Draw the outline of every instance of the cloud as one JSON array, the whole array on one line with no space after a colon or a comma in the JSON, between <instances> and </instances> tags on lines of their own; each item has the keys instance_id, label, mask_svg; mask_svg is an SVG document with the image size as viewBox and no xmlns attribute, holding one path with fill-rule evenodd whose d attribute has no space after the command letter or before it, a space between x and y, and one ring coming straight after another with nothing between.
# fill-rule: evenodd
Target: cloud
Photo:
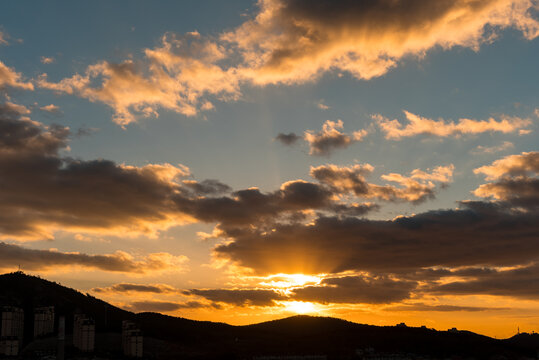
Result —
<instances>
[{"instance_id":1,"label":"cloud","mask_svg":"<svg viewBox=\"0 0 539 360\"><path fill-rule=\"evenodd\" d=\"M184 189L187 189L197 195L210 195L227 193L233 190L229 186L217 180L211 179L201 181L191 180L183 180L182 183Z\"/></svg>"},{"instance_id":2,"label":"cloud","mask_svg":"<svg viewBox=\"0 0 539 360\"><path fill-rule=\"evenodd\" d=\"M463 202L460 209L430 211L406 217L401 216L391 220L372 220L349 217L319 217L308 223L279 224L273 227L271 233L255 229L243 229L230 232L231 239L214 247L214 257L251 269L260 274L291 273L316 274L324 273L329 274L347 271L365 271L377 274L402 274L433 267L451 268L466 266L509 266L527 263L539 259L539 244L536 240L539 233L539 224L536 220L537 212L521 212L501 203L477 202Z\"/></svg>"},{"instance_id":3,"label":"cloud","mask_svg":"<svg viewBox=\"0 0 539 360\"><path fill-rule=\"evenodd\" d=\"M59 113L60 111L60 107L53 104L48 104L50 105L43 106L39 108L41 110L50 113Z\"/></svg>"},{"instance_id":4,"label":"cloud","mask_svg":"<svg viewBox=\"0 0 539 360\"><path fill-rule=\"evenodd\" d=\"M74 94L92 101L104 102L115 111L113 119L116 123L123 126L136 121L136 115L144 117L157 116L160 109L170 110L188 116L195 116L199 110L210 110L214 107L204 97L208 95L224 100L237 99L239 95L238 79L233 69L224 70L216 64L225 56L225 49L214 42L201 39L199 33L190 33L183 36L167 33L162 38L160 47L144 50L145 56L144 61L136 62L129 60L116 64L105 61L89 66L83 74L76 74L70 78L66 78L56 83L49 82L46 74L42 74L38 81L39 86L62 93Z\"/></svg>"},{"instance_id":5,"label":"cloud","mask_svg":"<svg viewBox=\"0 0 539 360\"><path fill-rule=\"evenodd\" d=\"M193 289L183 292L187 295L194 295L199 296L214 302L220 302L237 306L275 306L275 300L285 300L286 296L280 294L273 290L259 289Z\"/></svg>"},{"instance_id":6,"label":"cloud","mask_svg":"<svg viewBox=\"0 0 539 360\"><path fill-rule=\"evenodd\" d=\"M420 135L428 135L441 137L458 136L469 134L478 134L488 132L498 132L507 133L516 132L532 124L531 119L524 119L517 117L510 117L506 115L501 115L499 122L493 118L486 120L460 119L458 122L446 121L442 119L434 120L422 117L406 111L403 111L408 122L405 126L396 119L392 120L386 118L379 114L373 116L381 129L385 134L386 139L395 140L399 140L405 137L410 137Z\"/></svg>"},{"instance_id":7,"label":"cloud","mask_svg":"<svg viewBox=\"0 0 539 360\"><path fill-rule=\"evenodd\" d=\"M93 255L81 253L72 253L47 250L38 250L26 248L16 245L0 242L0 267L7 268L19 266L26 270L47 270L52 268L56 269L60 266L79 266L111 272L137 273L141 274L150 272L166 270L180 270L184 269L188 260L185 256L176 256L166 253L153 253L139 259L135 259L134 257L127 253L118 250L115 254Z\"/></svg>"},{"instance_id":8,"label":"cloud","mask_svg":"<svg viewBox=\"0 0 539 360\"><path fill-rule=\"evenodd\" d=\"M346 148L351 144L355 142L362 141L367 134L367 130L359 130L349 134L342 132L343 126L342 120L333 121L327 120L323 125L321 130L317 132L310 130L305 131L303 138L300 136L292 132L287 134L283 133L279 133L274 139L288 146L296 144L301 139L305 140L309 147L309 155L322 156L329 156L335 149Z\"/></svg>"},{"instance_id":9,"label":"cloud","mask_svg":"<svg viewBox=\"0 0 539 360\"><path fill-rule=\"evenodd\" d=\"M7 87L11 87L26 90L34 90L34 85L30 82L23 82L21 74L16 72L14 69L10 68L0 61L0 89Z\"/></svg>"},{"instance_id":10,"label":"cloud","mask_svg":"<svg viewBox=\"0 0 539 360\"><path fill-rule=\"evenodd\" d=\"M445 0L434 2L419 0L401 2L379 0L366 2L321 0L314 3L308 0L258 0L259 10L255 17L221 37L236 46L242 54L245 62L240 68L242 74L256 84L262 85L270 83L299 83L315 79L325 72L333 70L349 72L358 79L370 79L384 74L406 56L422 57L428 51L434 48L450 49L456 46L468 47L477 50L482 43L492 41L498 29L515 28L521 31L527 39L533 39L539 35L539 23L532 17L533 1L525 0Z\"/></svg>"},{"instance_id":11,"label":"cloud","mask_svg":"<svg viewBox=\"0 0 539 360\"><path fill-rule=\"evenodd\" d=\"M539 152L523 152L522 154L516 155L511 155L495 161L490 165L481 167L474 170L474 174L482 174L486 175L486 180L494 180L506 177L520 176L524 176L530 173L539 174Z\"/></svg>"},{"instance_id":12,"label":"cloud","mask_svg":"<svg viewBox=\"0 0 539 360\"><path fill-rule=\"evenodd\" d=\"M486 175L486 180L496 180L493 182L481 185L473 192L475 196L487 198L491 197L497 200L501 200L516 206L522 206L527 209L535 208L539 208L539 152L524 152L519 155L511 155L495 161L490 165L481 167L474 170L474 173Z\"/></svg>"},{"instance_id":13,"label":"cloud","mask_svg":"<svg viewBox=\"0 0 539 360\"><path fill-rule=\"evenodd\" d=\"M410 297L412 292L417 286L416 282L405 280L396 280L385 277L349 276L344 277L326 278L321 282L321 286L310 286L294 289L291 298L295 300L316 302L323 303L387 303L396 302Z\"/></svg>"},{"instance_id":14,"label":"cloud","mask_svg":"<svg viewBox=\"0 0 539 360\"><path fill-rule=\"evenodd\" d=\"M25 106L7 101L3 104L0 104L0 114L3 113L7 114L8 116L12 116L19 117L17 116L27 115L31 114L31 110ZM28 118L26 117L21 117L22 120L28 120Z\"/></svg>"},{"instance_id":15,"label":"cloud","mask_svg":"<svg viewBox=\"0 0 539 360\"><path fill-rule=\"evenodd\" d=\"M366 130L360 130L355 132L350 135L341 132L339 129L343 129L343 124L342 120L335 121L327 120L323 125L322 130L318 132L314 132L309 130L305 131L304 139L308 144L310 149L309 154L312 155L324 155L328 156L335 149L348 147L351 143L362 140L366 136L367 132Z\"/></svg>"},{"instance_id":16,"label":"cloud","mask_svg":"<svg viewBox=\"0 0 539 360\"><path fill-rule=\"evenodd\" d=\"M396 305L385 308L386 311L406 311L421 312L425 311L432 312L472 312L495 311L500 311L509 310L509 308L497 307L489 307L467 306L449 305L445 304L435 305L431 305L420 303L410 304Z\"/></svg>"},{"instance_id":17,"label":"cloud","mask_svg":"<svg viewBox=\"0 0 539 360\"><path fill-rule=\"evenodd\" d=\"M75 159L61 155L68 147L71 132L69 128L56 125L47 126L20 115L28 109L11 103L0 105L0 196L3 200L0 204L0 233L4 237L22 239L35 239L52 238L55 230L131 235L143 233L153 237L158 231L189 222L218 222L221 228L269 224L287 217L290 222L305 217L304 211L315 210L330 212L363 214L377 207L372 204L344 203L334 197L334 193L326 185L300 180L286 181L278 190L266 193L254 188L232 192L229 186L216 180L187 180L190 171L184 166L167 164L150 164L140 167L119 164L106 160L85 160Z\"/></svg>"},{"instance_id":18,"label":"cloud","mask_svg":"<svg viewBox=\"0 0 539 360\"><path fill-rule=\"evenodd\" d=\"M8 45L8 41L6 39L6 34L4 34L4 33L0 31L0 45Z\"/></svg>"},{"instance_id":19,"label":"cloud","mask_svg":"<svg viewBox=\"0 0 539 360\"><path fill-rule=\"evenodd\" d=\"M109 287L101 288L93 288L92 291L101 293L108 292L115 292L117 293L128 292L157 293L159 294L163 293L178 292L178 290L168 285L164 284L150 285L145 284L141 284L119 283L121 284L116 284Z\"/></svg>"},{"instance_id":20,"label":"cloud","mask_svg":"<svg viewBox=\"0 0 539 360\"><path fill-rule=\"evenodd\" d=\"M298 140L302 139L302 137L292 132L287 134L283 133L279 133L275 138L275 140L279 141L285 145L291 146L292 145L296 144Z\"/></svg>"},{"instance_id":21,"label":"cloud","mask_svg":"<svg viewBox=\"0 0 539 360\"><path fill-rule=\"evenodd\" d=\"M311 167L311 176L319 181L323 184L328 185L334 192L346 194L352 193L359 197L368 198L375 198L387 201L407 201L415 203L419 203L434 197L435 186L434 181L444 184L452 181L452 176L454 169L454 165L440 166L436 168L430 173L417 169L413 170L409 177L404 176L396 173L392 173L380 176L384 180L397 183L400 187L389 185L382 186L370 183L366 181L365 176L371 173L375 169L369 164L360 165L358 164L347 167L341 167L331 164L315 167Z\"/></svg>"},{"instance_id":22,"label":"cloud","mask_svg":"<svg viewBox=\"0 0 539 360\"><path fill-rule=\"evenodd\" d=\"M26 238L51 238L55 229L79 231L114 232L122 228L124 235L133 232L150 234L158 228L163 228L186 221L188 217L178 209L173 199L181 185L177 180L189 173L185 167L163 164L152 164L141 167L119 165L107 160L79 160L61 156L59 151L66 150L71 132L68 128L56 125L48 126L19 116L21 110L7 103L0 107L0 180L2 184L0 191L0 233L13 237Z\"/></svg>"},{"instance_id":23,"label":"cloud","mask_svg":"<svg viewBox=\"0 0 539 360\"><path fill-rule=\"evenodd\" d=\"M535 262L527 266L520 267L515 269L491 271L477 276L475 278L450 282L434 286L428 290L432 293L437 294L465 295L476 294L506 296L530 299L536 300L539 299L539 287L532 285L539 283L539 263Z\"/></svg>"},{"instance_id":24,"label":"cloud","mask_svg":"<svg viewBox=\"0 0 539 360\"><path fill-rule=\"evenodd\" d=\"M222 33L215 37L204 36L195 31L180 35L165 33L158 47L143 49L145 57L139 60L127 60L119 64L103 61L89 66L84 73L50 83L44 73L38 81L39 86L106 104L114 110L113 120L123 126L136 121L138 117L157 116L162 109L190 116L213 107L208 98L224 101L240 99L242 85L295 84L314 80L329 71L347 72L359 79L370 79L384 75L406 57L424 57L428 51L436 48L449 49L459 46L478 50L481 44L493 41L500 29L514 28L521 31L526 39L535 39L539 33L539 24L532 14L536 4L531 0L443 0L435 2L420 0L401 2L378 0L366 2L319 0L314 6L310 0L258 0L258 10L253 17L231 31Z\"/></svg>"},{"instance_id":25,"label":"cloud","mask_svg":"<svg viewBox=\"0 0 539 360\"><path fill-rule=\"evenodd\" d=\"M319 109L324 110L329 110L330 108L330 106L326 105L324 102L324 100L320 100L316 105Z\"/></svg>"},{"instance_id":26,"label":"cloud","mask_svg":"<svg viewBox=\"0 0 539 360\"><path fill-rule=\"evenodd\" d=\"M215 304L207 304L194 301L191 301L183 303L170 302L160 301L139 301L131 303L127 308L131 311L138 312L170 312L182 309L192 309L209 308L220 309L219 305Z\"/></svg>"},{"instance_id":27,"label":"cloud","mask_svg":"<svg viewBox=\"0 0 539 360\"><path fill-rule=\"evenodd\" d=\"M55 62L55 58L54 57L50 57L42 56L40 58L41 63L46 64L51 64Z\"/></svg>"},{"instance_id":28,"label":"cloud","mask_svg":"<svg viewBox=\"0 0 539 360\"><path fill-rule=\"evenodd\" d=\"M474 149L470 152L473 154L492 154L514 148L514 144L513 143L508 141L504 141L503 143L497 146L487 147L479 145Z\"/></svg>"}]
</instances>

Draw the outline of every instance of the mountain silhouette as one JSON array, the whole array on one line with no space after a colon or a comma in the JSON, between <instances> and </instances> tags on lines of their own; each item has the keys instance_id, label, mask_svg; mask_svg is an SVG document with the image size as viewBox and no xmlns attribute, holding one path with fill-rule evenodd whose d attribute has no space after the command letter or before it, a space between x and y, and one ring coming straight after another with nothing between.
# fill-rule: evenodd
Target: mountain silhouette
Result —
<instances>
[{"instance_id":1,"label":"mountain silhouette","mask_svg":"<svg viewBox=\"0 0 539 360\"><path fill-rule=\"evenodd\" d=\"M324 355L329 359L351 359L374 358L378 355L427 358L525 359L535 359L538 354L539 334L519 334L503 341L467 331L437 331L432 329L401 326L376 326L360 324L329 317L297 316L245 326L235 326L222 323L192 320L149 312L136 314L116 307L92 296L41 278L17 272L0 275L0 305L14 305L25 309L25 344L30 344L32 337L33 308L40 306L54 306L57 317L63 314L66 318L66 333L71 334L73 327L73 313L80 312L94 318L96 326L96 351L101 351L111 358L121 358L114 342L121 341L119 337L123 320L130 320L138 324L144 335L145 357L159 359L250 359L262 356ZM100 341L107 343L109 348L99 345Z\"/></svg>"}]
</instances>

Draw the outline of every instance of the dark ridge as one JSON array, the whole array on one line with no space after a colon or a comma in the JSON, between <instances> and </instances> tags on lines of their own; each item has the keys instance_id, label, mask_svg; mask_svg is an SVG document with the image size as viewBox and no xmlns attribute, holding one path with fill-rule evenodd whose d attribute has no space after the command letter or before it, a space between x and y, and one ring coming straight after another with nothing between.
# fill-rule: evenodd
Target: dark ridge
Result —
<instances>
[{"instance_id":1,"label":"dark ridge","mask_svg":"<svg viewBox=\"0 0 539 360\"><path fill-rule=\"evenodd\" d=\"M466 331L437 331L432 329L400 326L376 326L360 324L329 317L296 316L245 326L238 326L206 321L197 321L148 312L136 314L121 309L89 295L37 277L18 272L0 275L0 305L15 305L25 308L25 341L32 338L32 315L34 306L55 305L56 315L66 315L66 330L68 334L72 331L73 313L79 311L92 317L96 322L97 340L119 338L115 333L120 333L122 320L131 320L137 322L144 333L147 356L151 358L168 359L250 359L254 356L295 355L327 355L327 359L360 359L357 350L374 351L378 354L399 354L403 356L431 358L517 359L536 358L539 347L539 334L519 334L509 339L499 340Z\"/></svg>"}]
</instances>

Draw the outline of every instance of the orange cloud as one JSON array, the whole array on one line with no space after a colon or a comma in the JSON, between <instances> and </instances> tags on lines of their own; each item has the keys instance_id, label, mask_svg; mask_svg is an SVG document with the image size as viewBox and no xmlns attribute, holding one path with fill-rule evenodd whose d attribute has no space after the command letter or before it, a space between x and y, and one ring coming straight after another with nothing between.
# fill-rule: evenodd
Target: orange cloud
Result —
<instances>
[{"instance_id":1,"label":"orange cloud","mask_svg":"<svg viewBox=\"0 0 539 360\"><path fill-rule=\"evenodd\" d=\"M481 167L474 170L475 174L484 174L487 180L493 180L494 182L480 185L473 193L477 196L486 198L491 197L497 200L501 200L517 206L532 209L539 206L539 152L524 152L518 155L510 155L494 162L490 165Z\"/></svg>"},{"instance_id":2,"label":"orange cloud","mask_svg":"<svg viewBox=\"0 0 539 360\"><path fill-rule=\"evenodd\" d=\"M436 120L422 117L406 111L403 111L408 122L405 126L396 119L390 120L378 114L373 116L387 139L398 140L404 137L409 137L419 135L429 135L442 137L457 136L468 134L476 134L488 132L497 132L508 133L515 132L528 126L532 123L530 119L524 119L502 115L500 120L496 121L493 117L485 120L460 119L458 122L446 121L442 119Z\"/></svg>"},{"instance_id":3,"label":"orange cloud","mask_svg":"<svg viewBox=\"0 0 539 360\"><path fill-rule=\"evenodd\" d=\"M499 160L494 161L491 165L483 166L474 170L474 174L485 174L487 180L495 180L506 176L517 175L524 175L528 173L532 173L539 174L539 152L524 152L521 154L507 156Z\"/></svg>"},{"instance_id":4,"label":"orange cloud","mask_svg":"<svg viewBox=\"0 0 539 360\"><path fill-rule=\"evenodd\" d=\"M34 85L30 82L26 82L22 81L22 75L14 70L15 69L10 68L0 61L0 88L9 87L13 87L22 89L27 90L34 90Z\"/></svg>"},{"instance_id":5,"label":"orange cloud","mask_svg":"<svg viewBox=\"0 0 539 360\"><path fill-rule=\"evenodd\" d=\"M40 110L51 113L56 113L60 112L60 107L56 105L52 104L48 104L50 105L43 106L39 108Z\"/></svg>"},{"instance_id":6,"label":"orange cloud","mask_svg":"<svg viewBox=\"0 0 539 360\"><path fill-rule=\"evenodd\" d=\"M213 106L208 97L226 101L240 99L241 85L294 84L314 80L324 73L332 70L348 72L358 79L370 79L384 74L406 56L423 57L427 51L437 47L449 49L459 45L477 50L482 43L492 41L499 29L514 28L522 32L527 40L539 36L539 23L530 15L535 3L531 0L440 0L435 2L423 0L401 1L374 1L366 2L319 0L314 4L309 0L258 0L259 9L255 16L232 31L223 33L216 39L205 37L195 31L182 36L166 33L156 48L144 50L145 58L141 61L127 60L119 64L103 61L88 67L85 72L56 82L49 82L45 73L36 81L41 87L105 103L114 110L114 121L123 126L136 121L137 117L158 116L161 108L194 117L199 111L211 110Z\"/></svg>"},{"instance_id":7,"label":"orange cloud","mask_svg":"<svg viewBox=\"0 0 539 360\"><path fill-rule=\"evenodd\" d=\"M260 9L255 18L246 22L233 31L223 34L222 39L236 45L244 58L245 64L239 68L241 74L256 84L281 83L297 83L312 80L324 72L335 69L348 72L359 79L369 79L383 75L391 68L397 66L399 60L408 55L420 57L434 47L449 49L456 46L478 49L481 44L492 40L495 36L495 30L512 27L522 31L527 40L539 36L539 23L529 14L535 3L529 0L443 0L435 2L420 0L402 2L374 1L366 2L322 0L314 3L308 0L259 0L258 5Z\"/></svg>"},{"instance_id":8,"label":"orange cloud","mask_svg":"<svg viewBox=\"0 0 539 360\"><path fill-rule=\"evenodd\" d=\"M181 37L171 34L164 34L161 47L145 50L146 61L138 63L128 60L120 64L114 64L105 61L89 66L84 74L78 74L55 83L49 82L45 73L38 80L39 86L59 92L74 94L93 101L103 102L114 109L114 121L123 126L136 121L135 114L144 117L157 116L160 108L174 111L187 116L195 116L199 110L211 110L214 106L202 97L206 95L218 96L224 99L235 99L239 97L238 80L233 70L224 70L214 63L224 56L223 50L215 43L208 41L199 41L199 35L191 34Z\"/></svg>"}]
</instances>

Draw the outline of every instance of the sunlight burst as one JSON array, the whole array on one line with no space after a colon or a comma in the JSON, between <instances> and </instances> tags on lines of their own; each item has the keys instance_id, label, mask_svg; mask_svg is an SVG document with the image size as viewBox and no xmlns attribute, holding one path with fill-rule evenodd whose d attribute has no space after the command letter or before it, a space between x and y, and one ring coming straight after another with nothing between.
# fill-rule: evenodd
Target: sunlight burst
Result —
<instances>
[{"instance_id":1,"label":"sunlight burst","mask_svg":"<svg viewBox=\"0 0 539 360\"><path fill-rule=\"evenodd\" d=\"M317 312L316 305L310 302L294 301L289 302L285 303L285 307L287 311L293 312L299 314L305 314L310 313Z\"/></svg>"}]
</instances>

